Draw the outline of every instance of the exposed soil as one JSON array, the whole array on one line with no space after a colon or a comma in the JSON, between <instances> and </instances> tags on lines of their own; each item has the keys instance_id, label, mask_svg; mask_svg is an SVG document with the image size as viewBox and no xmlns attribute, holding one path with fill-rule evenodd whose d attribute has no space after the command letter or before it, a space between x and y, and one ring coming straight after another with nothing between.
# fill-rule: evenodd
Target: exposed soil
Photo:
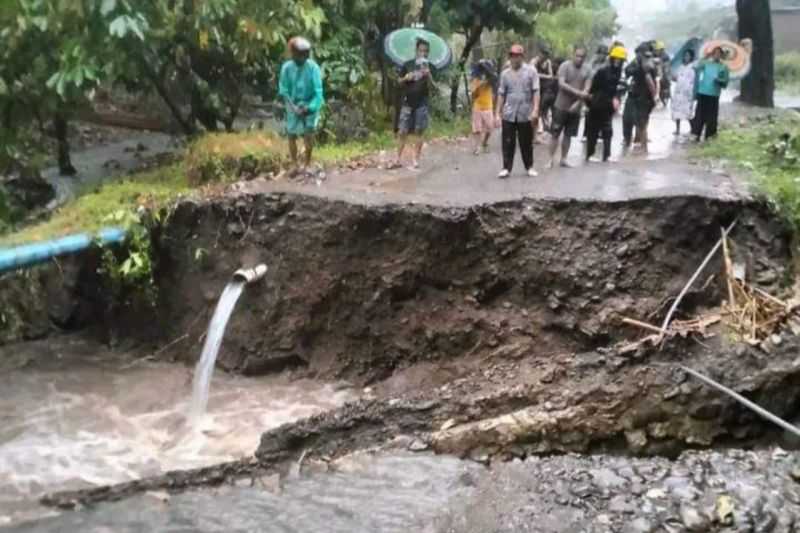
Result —
<instances>
[{"instance_id":1,"label":"exposed soil","mask_svg":"<svg viewBox=\"0 0 800 533\"><path fill-rule=\"evenodd\" d=\"M158 279L162 296L159 325L169 324L170 332L158 331L167 340L189 333L194 340L204 334L208 314L234 269L265 262L270 269L265 282L248 287L231 320L219 362L226 368L254 375L301 364L319 375L345 377L364 383L379 381L415 364L470 356L483 357L510 346L526 357L549 359L552 354L588 351L632 334L618 323L621 315L642 319L663 315L667 298L676 295L719 238L720 228L740 219L733 236L739 260L747 263L749 272L775 286L787 277L788 235L760 205L750 202L681 197L614 203L524 200L466 208L355 204L297 195L270 194L232 198L208 203L186 202L178 206L160 238ZM683 309L690 312L697 303L712 307L722 299L716 283L709 284L704 293L688 299ZM718 262L708 272L719 272Z\"/></svg>"},{"instance_id":2,"label":"exposed soil","mask_svg":"<svg viewBox=\"0 0 800 533\"><path fill-rule=\"evenodd\" d=\"M800 342L788 332L759 348L733 344L723 325L709 338L673 339L664 350L641 350L624 357L606 347L642 334L620 323L621 316L657 321L719 237L720 227L739 220L733 235L736 260L745 263L750 278L773 293L791 279L787 233L761 206L753 202L680 197L613 203L526 200L465 208L354 204L304 196L269 194L180 204L159 234L158 279L161 298L155 330L137 326L121 335L162 344L189 336L160 353L166 358L195 353L219 292L236 268L263 262L271 266L266 280L248 287L232 317L219 362L229 370L257 375L294 368L298 375L345 378L365 387L362 401L264 433L254 459L190 472L179 472L117 486L49 495L43 502L63 507L121 498L147 489L179 490L290 470L297 461L324 462L366 448L390 447L452 454L484 463L553 453L610 451L675 456L688 447L735 443L743 447L773 435L768 425L733 402L689 378L675 363L693 367L740 391L780 416L794 417L800 404ZM724 292L714 274L721 270L716 260L681 307L683 314L707 311L718 305Z\"/></svg>"}]
</instances>

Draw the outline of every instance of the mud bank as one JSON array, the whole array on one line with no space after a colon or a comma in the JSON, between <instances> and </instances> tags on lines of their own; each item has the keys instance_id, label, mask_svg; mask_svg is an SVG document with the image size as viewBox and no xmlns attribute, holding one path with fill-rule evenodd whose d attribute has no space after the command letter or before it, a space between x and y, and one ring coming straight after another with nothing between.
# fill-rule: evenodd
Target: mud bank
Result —
<instances>
[{"instance_id":1,"label":"mud bank","mask_svg":"<svg viewBox=\"0 0 800 533\"><path fill-rule=\"evenodd\" d=\"M1 347L12 343L45 338L56 333L91 328L96 335L104 338L111 325L103 311L107 306L108 297L103 292L103 283L97 272L100 255L97 250L90 250L77 255L64 257L26 270L0 274L0 301L3 307L0 311L0 360L6 353L11 354L14 349Z\"/></svg>"},{"instance_id":2,"label":"mud bank","mask_svg":"<svg viewBox=\"0 0 800 533\"><path fill-rule=\"evenodd\" d=\"M278 194L232 198L213 203L181 203L159 237L160 325L171 325L154 338L200 337L220 290L237 267L265 261L272 268L265 281L247 288L231 320L220 361L229 369L255 374L302 366L300 374L347 378L366 387L361 401L266 432L253 459L206 469L172 473L122 485L49 495L42 502L61 507L121 499L146 490L181 490L289 472L300 461L321 465L359 450L381 448L438 452L485 463L567 452L605 452L676 456L684 449L718 444L746 446L777 436L765 422L690 378L675 366L678 362L711 375L779 415L794 418L800 406L800 342L788 333L762 349L732 344L723 326L706 339L674 339L663 350L639 351L624 357L607 348L612 342L641 335L619 324L622 316L656 320L718 239L720 228L737 219L734 254L755 282L772 291L791 277L787 233L759 204L686 197L615 203L521 201L461 209L414 206L360 205ZM712 274L721 271L716 261L681 307L685 314L715 307L725 292Z\"/></svg>"},{"instance_id":3,"label":"mud bank","mask_svg":"<svg viewBox=\"0 0 800 533\"><path fill-rule=\"evenodd\" d=\"M619 316L645 317L662 313L667 298L675 295L720 236L720 227L739 219L734 235L738 257L767 288L786 280L789 252L787 232L758 203L683 196L615 203L525 200L464 208L444 208L415 205L363 205L297 195L271 194L231 198L211 203L186 202L178 206L160 237L158 282L162 297L159 324L170 324L170 331L157 333L165 339L202 336L211 307L232 272L240 266L266 262L270 268L266 282L248 288L231 320L219 363L227 369L255 375L303 365L319 375L345 377L364 383L375 382L418 363L489 354L511 344L527 356L591 350L630 334L619 326ZM712 282L702 295L687 299L684 309L719 303L722 291Z\"/></svg>"}]
</instances>

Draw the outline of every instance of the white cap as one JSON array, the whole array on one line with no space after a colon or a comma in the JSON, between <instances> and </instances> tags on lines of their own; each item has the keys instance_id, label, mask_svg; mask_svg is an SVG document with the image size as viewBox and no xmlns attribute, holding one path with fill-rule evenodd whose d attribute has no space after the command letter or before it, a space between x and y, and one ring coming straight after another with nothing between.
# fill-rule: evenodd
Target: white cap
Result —
<instances>
[{"instance_id":1,"label":"white cap","mask_svg":"<svg viewBox=\"0 0 800 533\"><path fill-rule=\"evenodd\" d=\"M295 37L292 41L292 45L293 49L299 52L305 52L310 51L311 47L310 42L306 38L302 37Z\"/></svg>"}]
</instances>

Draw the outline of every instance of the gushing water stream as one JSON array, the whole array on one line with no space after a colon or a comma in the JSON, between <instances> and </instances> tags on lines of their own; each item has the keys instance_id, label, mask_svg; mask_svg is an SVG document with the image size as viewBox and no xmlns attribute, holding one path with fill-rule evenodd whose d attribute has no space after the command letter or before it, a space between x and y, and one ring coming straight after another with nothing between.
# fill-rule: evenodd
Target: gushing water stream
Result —
<instances>
[{"instance_id":1,"label":"gushing water stream","mask_svg":"<svg viewBox=\"0 0 800 533\"><path fill-rule=\"evenodd\" d=\"M208 329L200 359L196 366L193 383L193 390L190 408L190 421L195 424L205 414L208 402L210 384L218 352L221 345L230 316L245 286L245 282L235 279L226 286L218 302Z\"/></svg>"}]
</instances>

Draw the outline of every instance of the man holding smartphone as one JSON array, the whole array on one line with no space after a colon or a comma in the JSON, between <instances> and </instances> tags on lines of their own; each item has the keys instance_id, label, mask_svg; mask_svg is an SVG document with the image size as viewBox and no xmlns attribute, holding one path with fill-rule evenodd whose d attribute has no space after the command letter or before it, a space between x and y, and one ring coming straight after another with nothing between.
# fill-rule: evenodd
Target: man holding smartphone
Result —
<instances>
[{"instance_id":1,"label":"man holding smartphone","mask_svg":"<svg viewBox=\"0 0 800 533\"><path fill-rule=\"evenodd\" d=\"M399 80L401 85L402 99L399 121L399 144L396 161L388 168L400 168L402 164L402 158L408 139L408 135L415 135L417 139L414 147L412 165L412 169L418 169L424 142L424 135L429 125L429 98L431 78L431 68L428 60L430 45L426 40L419 38L416 44L416 59L406 63L401 70Z\"/></svg>"}]
</instances>

